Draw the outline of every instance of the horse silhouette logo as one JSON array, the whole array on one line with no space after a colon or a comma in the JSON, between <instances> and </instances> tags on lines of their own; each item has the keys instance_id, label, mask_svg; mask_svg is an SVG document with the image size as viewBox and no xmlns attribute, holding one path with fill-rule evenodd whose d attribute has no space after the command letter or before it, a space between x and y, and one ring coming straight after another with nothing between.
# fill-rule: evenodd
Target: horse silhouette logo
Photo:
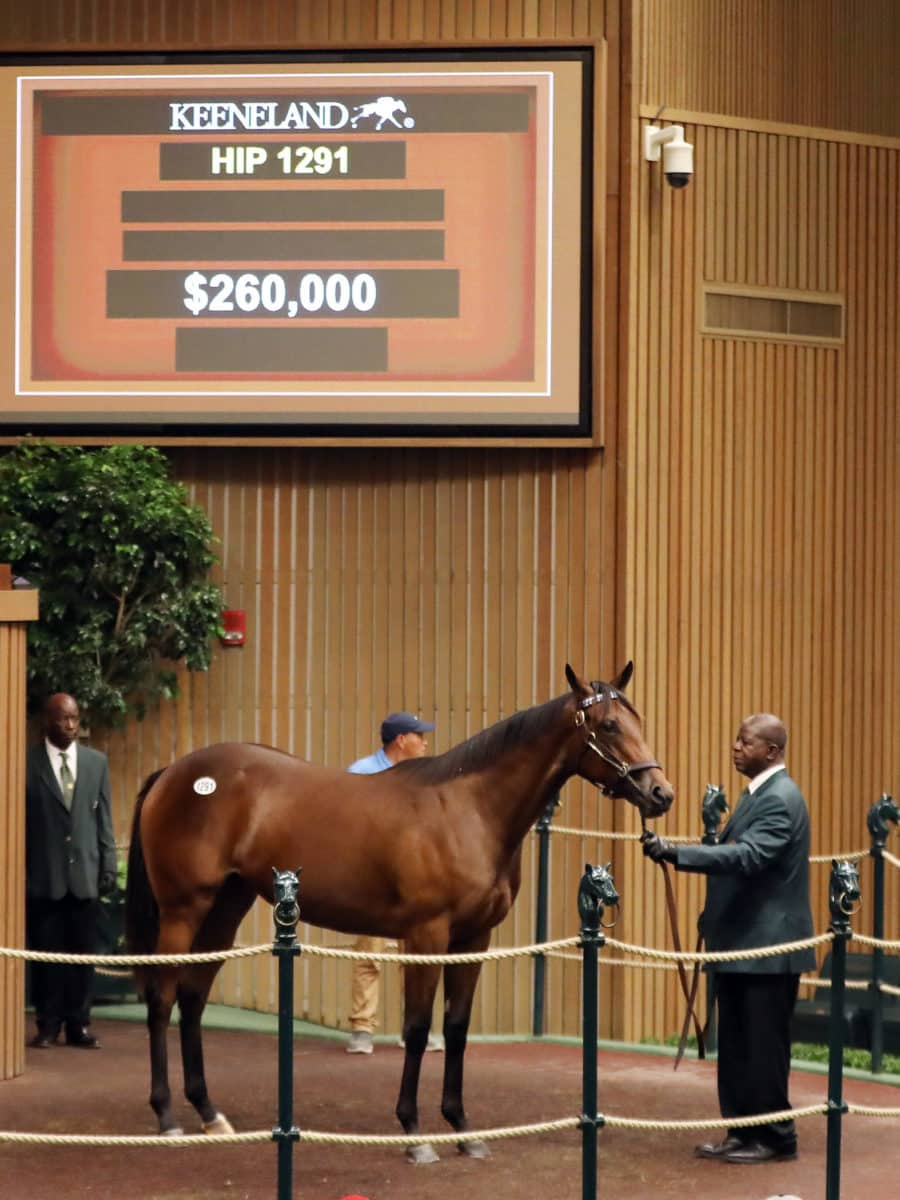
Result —
<instances>
[{"instance_id":1,"label":"horse silhouette logo","mask_svg":"<svg viewBox=\"0 0 900 1200\"><path fill-rule=\"evenodd\" d=\"M376 131L382 128L386 121L390 121L397 128L413 129L416 121L408 115L404 116L402 123L396 118L398 113L407 114L408 110L405 101L389 96L382 96L373 101L354 107L351 119L351 126L354 130L360 121L373 118L378 118L375 126Z\"/></svg>"}]
</instances>

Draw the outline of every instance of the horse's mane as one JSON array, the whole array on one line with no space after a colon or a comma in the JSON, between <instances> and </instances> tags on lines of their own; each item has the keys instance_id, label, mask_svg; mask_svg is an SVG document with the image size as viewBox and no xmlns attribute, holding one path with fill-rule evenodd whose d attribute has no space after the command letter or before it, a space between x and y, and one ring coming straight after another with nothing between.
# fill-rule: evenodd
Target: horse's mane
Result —
<instances>
[{"instance_id":1,"label":"horse's mane","mask_svg":"<svg viewBox=\"0 0 900 1200\"><path fill-rule=\"evenodd\" d=\"M572 694L567 694L535 707L520 711L471 737L439 756L404 760L394 767L392 771L414 775L417 782L425 784L436 784L479 770L492 763L502 754L532 740L546 730L547 726L558 718Z\"/></svg>"}]
</instances>

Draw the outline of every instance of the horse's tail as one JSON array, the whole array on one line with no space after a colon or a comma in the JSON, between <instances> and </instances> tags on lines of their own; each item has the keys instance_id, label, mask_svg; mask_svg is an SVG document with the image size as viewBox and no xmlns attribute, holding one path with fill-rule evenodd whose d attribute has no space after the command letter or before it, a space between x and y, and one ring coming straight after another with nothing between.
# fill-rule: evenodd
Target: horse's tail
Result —
<instances>
[{"instance_id":1,"label":"horse's tail","mask_svg":"<svg viewBox=\"0 0 900 1200\"><path fill-rule=\"evenodd\" d=\"M127 952L131 954L150 954L156 951L159 931L159 909L151 887L147 872L140 832L140 818L144 800L154 784L166 768L162 768L152 773L144 782L138 794L133 816L128 861L125 902L125 938ZM135 967L134 972L139 991L143 991L147 976L148 967Z\"/></svg>"}]
</instances>

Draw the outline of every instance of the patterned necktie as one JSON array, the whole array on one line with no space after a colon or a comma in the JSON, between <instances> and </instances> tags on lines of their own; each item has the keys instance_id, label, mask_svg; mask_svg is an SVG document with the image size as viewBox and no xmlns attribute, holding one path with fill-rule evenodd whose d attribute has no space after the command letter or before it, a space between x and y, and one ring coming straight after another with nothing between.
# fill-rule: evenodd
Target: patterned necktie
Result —
<instances>
[{"instance_id":1,"label":"patterned necktie","mask_svg":"<svg viewBox=\"0 0 900 1200\"><path fill-rule=\"evenodd\" d=\"M66 754L61 753L60 758L60 777L64 802L66 809L71 811L74 788L74 780L68 762Z\"/></svg>"}]
</instances>

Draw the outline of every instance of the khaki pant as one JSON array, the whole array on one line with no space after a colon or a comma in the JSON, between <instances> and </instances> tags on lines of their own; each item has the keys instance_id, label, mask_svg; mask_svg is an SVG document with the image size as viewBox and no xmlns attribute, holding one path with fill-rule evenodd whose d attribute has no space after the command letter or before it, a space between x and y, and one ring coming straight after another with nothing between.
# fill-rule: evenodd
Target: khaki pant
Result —
<instances>
[{"instance_id":1,"label":"khaki pant","mask_svg":"<svg viewBox=\"0 0 900 1200\"><path fill-rule=\"evenodd\" d=\"M381 964L373 960L355 960L353 964L351 994L350 1026L353 1031L373 1033L377 1025L377 1017ZM353 948L359 952L380 953L384 951L385 939L378 937L360 935Z\"/></svg>"}]
</instances>

